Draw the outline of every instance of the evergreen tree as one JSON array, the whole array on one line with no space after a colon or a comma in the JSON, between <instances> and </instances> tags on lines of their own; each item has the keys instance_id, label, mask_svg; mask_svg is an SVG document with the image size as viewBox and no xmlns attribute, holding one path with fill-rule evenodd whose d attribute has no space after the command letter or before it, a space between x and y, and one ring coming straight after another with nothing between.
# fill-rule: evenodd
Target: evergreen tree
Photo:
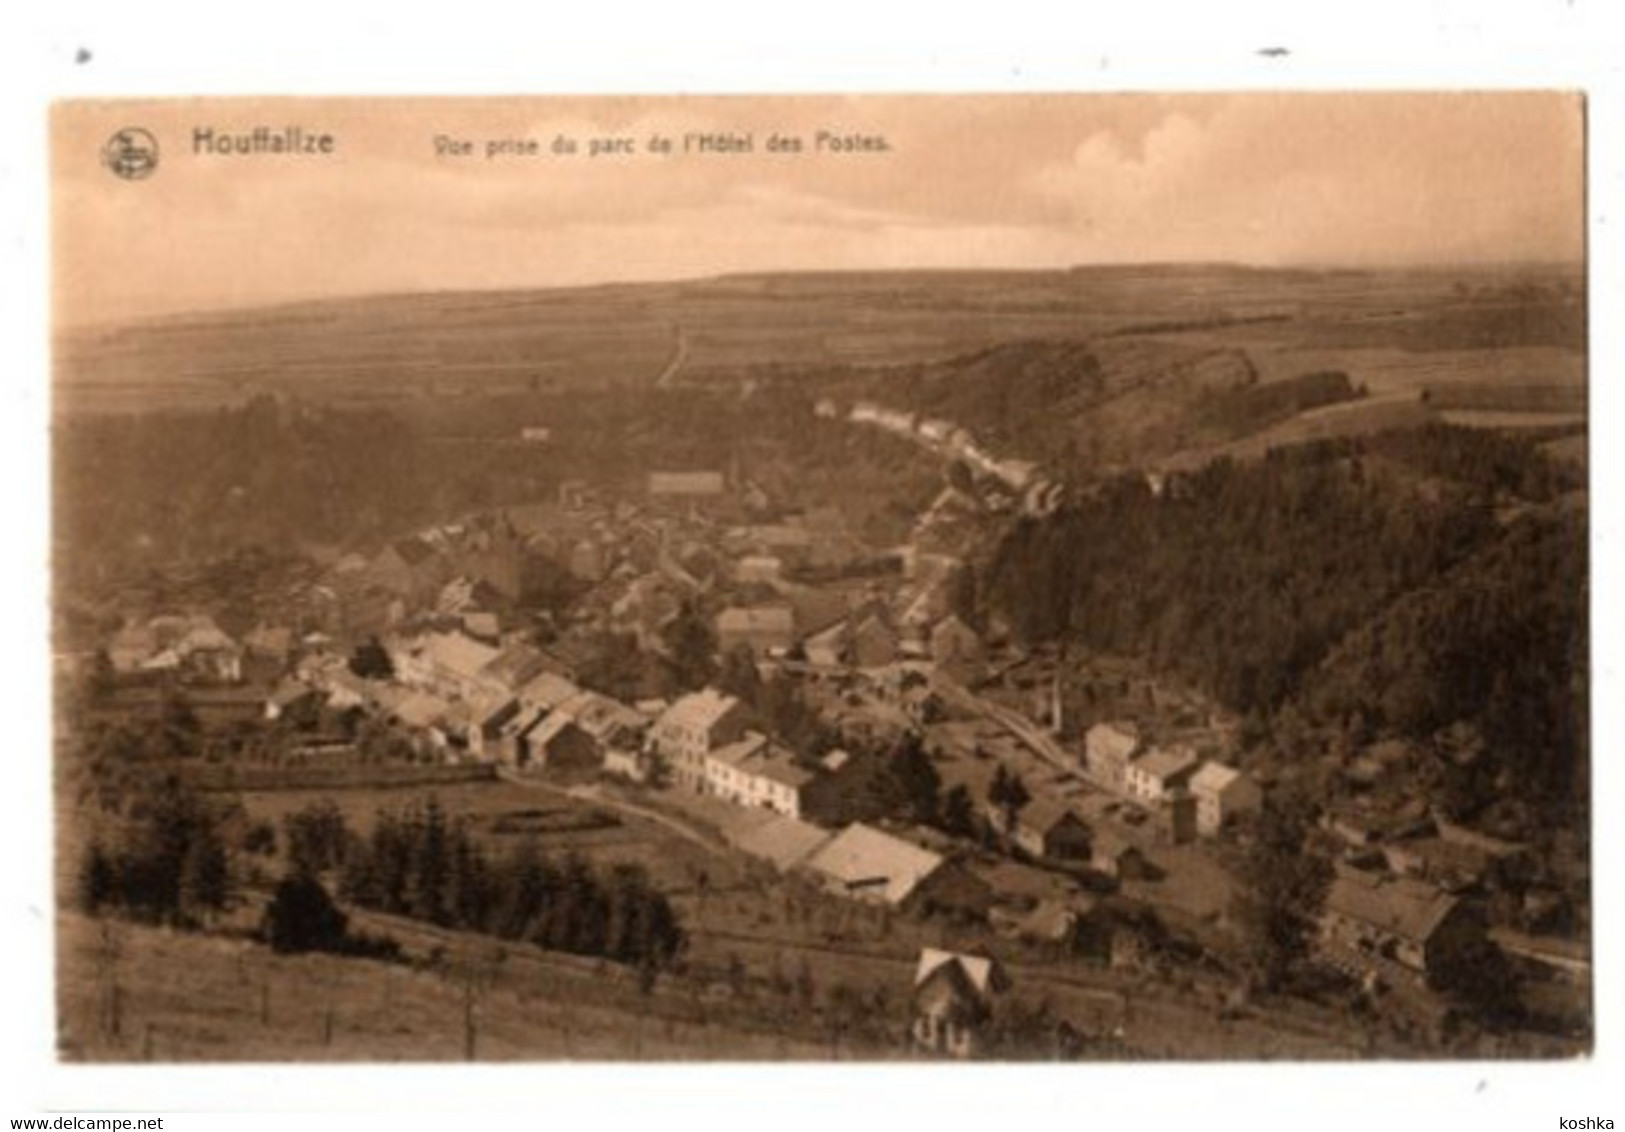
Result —
<instances>
[{"instance_id":1,"label":"evergreen tree","mask_svg":"<svg viewBox=\"0 0 1625 1132\"><path fill-rule=\"evenodd\" d=\"M410 848L406 909L409 915L440 925L448 925L453 921L450 897L453 865L452 837L447 817L436 796L431 793L420 813L408 821L416 827Z\"/></svg>"},{"instance_id":2,"label":"evergreen tree","mask_svg":"<svg viewBox=\"0 0 1625 1132\"><path fill-rule=\"evenodd\" d=\"M340 952L345 946L348 920L318 880L308 874L300 872L286 877L280 882L266 911L262 931L273 950L285 953L312 951Z\"/></svg>"},{"instance_id":3,"label":"evergreen tree","mask_svg":"<svg viewBox=\"0 0 1625 1132\"><path fill-rule=\"evenodd\" d=\"M1031 795L1018 773L1008 771L1002 763L998 767L988 789L988 801L1000 813L1003 823L1003 831L1007 836L1013 833L1020 812L1031 800Z\"/></svg>"},{"instance_id":4,"label":"evergreen tree","mask_svg":"<svg viewBox=\"0 0 1625 1132\"><path fill-rule=\"evenodd\" d=\"M663 637L675 676L681 688L688 691L695 691L708 685L718 672L715 657L717 646L716 636L709 621L703 617L692 602L685 600L678 613L664 628Z\"/></svg>"},{"instance_id":5,"label":"evergreen tree","mask_svg":"<svg viewBox=\"0 0 1625 1132\"><path fill-rule=\"evenodd\" d=\"M1238 896L1238 919L1249 941L1255 976L1265 989L1277 990L1308 955L1324 899L1332 878L1332 867L1325 857L1312 851L1308 843L1315 810L1306 799L1278 792L1261 813L1242 869L1243 891Z\"/></svg>"},{"instance_id":6,"label":"evergreen tree","mask_svg":"<svg viewBox=\"0 0 1625 1132\"><path fill-rule=\"evenodd\" d=\"M892 752L887 763L887 776L897 807L908 820L922 824L933 824L937 821L941 778L918 733L908 732Z\"/></svg>"},{"instance_id":7,"label":"evergreen tree","mask_svg":"<svg viewBox=\"0 0 1625 1132\"><path fill-rule=\"evenodd\" d=\"M375 636L355 648L349 660L349 668L355 674L364 678L383 681L392 680L395 674L394 666L388 652Z\"/></svg>"},{"instance_id":8,"label":"evergreen tree","mask_svg":"<svg viewBox=\"0 0 1625 1132\"><path fill-rule=\"evenodd\" d=\"M958 784L949 790L943 798L941 820L941 827L945 832L962 837L973 837L976 831L974 803L969 788L963 784Z\"/></svg>"},{"instance_id":9,"label":"evergreen tree","mask_svg":"<svg viewBox=\"0 0 1625 1132\"><path fill-rule=\"evenodd\" d=\"M98 841L88 850L81 864L77 888L79 907L88 914L95 915L118 900L118 872L113 858Z\"/></svg>"},{"instance_id":10,"label":"evergreen tree","mask_svg":"<svg viewBox=\"0 0 1625 1132\"><path fill-rule=\"evenodd\" d=\"M216 829L211 826L198 830L188 844L182 860L178 884L183 908L189 916L202 915L205 919L224 908L229 901L231 885L229 863L225 846Z\"/></svg>"}]
</instances>

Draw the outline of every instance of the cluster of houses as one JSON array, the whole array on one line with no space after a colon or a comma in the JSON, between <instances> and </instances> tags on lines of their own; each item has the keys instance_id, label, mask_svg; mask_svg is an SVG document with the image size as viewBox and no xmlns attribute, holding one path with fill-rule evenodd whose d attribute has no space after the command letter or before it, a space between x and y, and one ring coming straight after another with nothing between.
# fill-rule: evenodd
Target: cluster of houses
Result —
<instances>
[{"instance_id":1,"label":"cluster of houses","mask_svg":"<svg viewBox=\"0 0 1625 1132\"><path fill-rule=\"evenodd\" d=\"M1040 516L1051 514L1058 508L1064 495L1064 488L1047 477L1035 462L1014 458L1000 458L986 450L968 430L949 421L892 409L872 401L861 400L852 405L845 418L851 424L873 428L890 435L910 441L943 458L961 461L977 475L996 485L1029 514ZM815 405L815 417L839 420L839 410L833 401L823 400Z\"/></svg>"},{"instance_id":2,"label":"cluster of houses","mask_svg":"<svg viewBox=\"0 0 1625 1132\"><path fill-rule=\"evenodd\" d=\"M1384 813L1336 805L1323 813L1319 827L1341 854L1321 919L1322 950L1332 962L1364 978L1391 987L1421 986L1474 954L1488 936L1482 894L1528 872L1531 851L1526 844L1505 841L1453 823L1418 801ZM1542 893L1538 888L1524 892L1524 908L1538 919Z\"/></svg>"},{"instance_id":3,"label":"cluster of houses","mask_svg":"<svg viewBox=\"0 0 1625 1132\"><path fill-rule=\"evenodd\" d=\"M1156 745L1148 742L1131 722L1099 722L1085 733L1084 771L1098 784L1160 815L1172 842L1185 843L1197 836L1215 836L1236 820L1258 812L1262 805L1262 788L1245 772L1216 760L1204 759L1193 746L1185 744Z\"/></svg>"},{"instance_id":4,"label":"cluster of houses","mask_svg":"<svg viewBox=\"0 0 1625 1132\"><path fill-rule=\"evenodd\" d=\"M335 653L305 658L296 675L273 693L271 713L303 688L320 692L332 708L359 707L404 729L424 753L444 758L497 763L515 768L605 769L637 778L642 772L642 738L657 706L631 707L574 683L570 663L549 650L518 642L501 649L456 630L435 630L387 638L382 644L394 673L388 678L365 678L353 671L346 657Z\"/></svg>"},{"instance_id":5,"label":"cluster of houses","mask_svg":"<svg viewBox=\"0 0 1625 1132\"><path fill-rule=\"evenodd\" d=\"M1461 898L1469 877L1481 875L1483 863L1516 854L1518 847L1497 843L1421 814L1397 814L1380 830L1350 814L1334 810L1322 817L1322 829L1345 847L1318 921L1321 957L1377 987L1419 989L1484 939L1484 923L1472 902ZM1149 745L1131 723L1113 722L1094 725L1085 735L1085 766L1092 779L1159 815L1170 838L1177 843L1198 836L1215 836L1234 821L1257 812L1263 803L1260 787L1243 771L1215 760L1205 760L1189 745Z\"/></svg>"},{"instance_id":6,"label":"cluster of houses","mask_svg":"<svg viewBox=\"0 0 1625 1132\"><path fill-rule=\"evenodd\" d=\"M221 630L212 618L204 614L166 614L143 620L128 622L113 634L106 648L115 676L130 677L172 675L191 683L223 685L238 683L243 679L244 645Z\"/></svg>"}]
</instances>

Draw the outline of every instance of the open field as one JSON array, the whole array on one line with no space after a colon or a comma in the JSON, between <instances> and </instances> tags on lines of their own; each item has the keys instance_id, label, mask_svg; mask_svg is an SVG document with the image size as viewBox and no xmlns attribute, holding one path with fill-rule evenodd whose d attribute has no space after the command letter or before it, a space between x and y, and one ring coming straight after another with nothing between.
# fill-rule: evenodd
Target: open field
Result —
<instances>
[{"instance_id":1,"label":"open field","mask_svg":"<svg viewBox=\"0 0 1625 1132\"><path fill-rule=\"evenodd\" d=\"M1500 348L1526 345L1584 347L1575 341L1571 274L1558 269L1363 272L1249 269L1223 265L1156 265L1011 272L924 271L750 276L539 291L391 295L182 316L118 327L65 329L57 338L57 411L113 411L229 403L265 389L324 399L443 398L457 394L648 385L668 367L680 333L685 344L679 381L733 380L757 367L857 369L943 360L1007 341L1153 332L1227 346L1251 341L1302 350L1331 346L1337 351ZM1501 289L1533 280L1544 290L1510 299ZM1457 287L1486 296L1465 304ZM1307 357L1286 364L1318 368Z\"/></svg>"},{"instance_id":2,"label":"open field","mask_svg":"<svg viewBox=\"0 0 1625 1132\"><path fill-rule=\"evenodd\" d=\"M1303 412L1283 422L1231 443L1211 448L1186 449L1164 462L1165 468L1192 470L1221 457L1243 460L1261 458L1271 449L1336 439L1364 436L1392 429L1418 428L1438 419L1438 415L1411 395L1401 394L1350 401Z\"/></svg>"},{"instance_id":3,"label":"open field","mask_svg":"<svg viewBox=\"0 0 1625 1132\"><path fill-rule=\"evenodd\" d=\"M469 1054L468 982L455 967L436 968L318 955L284 956L242 939L179 933L124 924L112 928L118 957L111 959L98 924L67 913L59 918L59 1041L64 1059L98 1061L462 1060ZM830 1056L829 1043L726 1024L727 1006L710 1006L674 988L657 989L658 1007L641 998L629 978L615 979L597 964L510 945L505 958L486 968L473 1005L473 1053L479 1060L812 1058ZM491 947L467 937L448 939L447 954L490 956ZM114 986L118 994L116 1030L110 1011Z\"/></svg>"},{"instance_id":4,"label":"open field","mask_svg":"<svg viewBox=\"0 0 1625 1132\"><path fill-rule=\"evenodd\" d=\"M655 823L587 802L543 785L520 785L501 780L428 788L365 788L337 791L278 791L245 793L242 800L250 816L280 825L287 815L327 801L338 807L352 831L367 837L379 811L402 811L433 796L452 818L468 820L474 833L490 851L499 854L514 850L525 836L534 837L543 852L556 858L575 851L595 865L637 864L647 869L655 886L670 892L691 887L698 872L709 870L719 885L728 883L727 871L713 855Z\"/></svg>"}]
</instances>

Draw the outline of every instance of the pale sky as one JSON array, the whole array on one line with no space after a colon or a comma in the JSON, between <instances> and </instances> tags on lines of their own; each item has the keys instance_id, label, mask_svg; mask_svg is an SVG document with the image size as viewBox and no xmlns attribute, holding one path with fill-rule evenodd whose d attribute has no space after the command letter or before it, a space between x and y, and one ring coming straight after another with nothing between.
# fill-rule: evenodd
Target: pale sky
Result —
<instances>
[{"instance_id":1,"label":"pale sky","mask_svg":"<svg viewBox=\"0 0 1625 1132\"><path fill-rule=\"evenodd\" d=\"M1578 96L1519 93L1487 95L1327 94L452 100L235 100L59 104L53 118L55 303L59 325L373 292L558 286L766 271L908 268L1050 268L1092 263L1222 261L1267 265L1410 265L1577 260L1585 254L1583 112ZM754 134L753 155L484 158L484 142L498 138L631 137L642 150L650 135L715 130ZM237 133L260 125L332 132L334 157L214 157L191 153L194 127ZM146 127L160 142L159 166L147 180L122 181L99 164L102 144L117 128ZM885 136L886 154L766 153L771 132L811 139L817 130ZM437 133L473 140L474 156L449 161L434 156Z\"/></svg>"}]
</instances>

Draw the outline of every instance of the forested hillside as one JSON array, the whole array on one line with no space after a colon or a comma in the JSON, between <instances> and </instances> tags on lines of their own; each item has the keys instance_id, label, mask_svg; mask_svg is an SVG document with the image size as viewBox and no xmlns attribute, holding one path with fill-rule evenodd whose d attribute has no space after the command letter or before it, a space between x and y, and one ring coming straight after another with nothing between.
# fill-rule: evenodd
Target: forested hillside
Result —
<instances>
[{"instance_id":1,"label":"forested hillside","mask_svg":"<svg viewBox=\"0 0 1625 1132\"><path fill-rule=\"evenodd\" d=\"M1413 433L1275 452L1256 464L1218 462L1156 494L1139 477L1124 477L1050 521L1016 527L994 557L987 597L1029 641L1068 637L1098 650L1137 656L1191 680L1232 708L1263 724L1285 711L1325 726L1350 726L1363 737L1387 733L1422 738L1455 722L1471 724L1485 736L1496 763L1542 801L1565 806L1583 784L1587 624L1586 522L1583 504L1563 495L1575 477L1528 443L1442 426Z\"/></svg>"}]
</instances>

